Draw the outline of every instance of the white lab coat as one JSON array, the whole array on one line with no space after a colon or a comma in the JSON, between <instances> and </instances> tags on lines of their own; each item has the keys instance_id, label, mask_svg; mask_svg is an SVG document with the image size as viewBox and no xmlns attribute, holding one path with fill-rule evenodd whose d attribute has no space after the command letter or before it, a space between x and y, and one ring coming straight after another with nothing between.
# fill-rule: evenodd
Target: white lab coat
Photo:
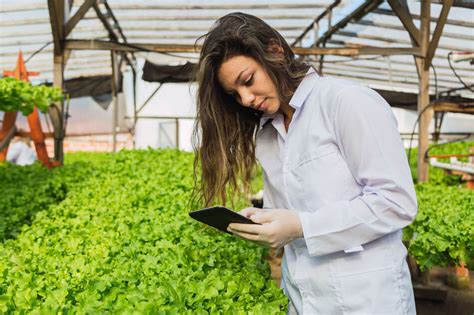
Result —
<instances>
[{"instance_id":1,"label":"white lab coat","mask_svg":"<svg viewBox=\"0 0 474 315\"><path fill-rule=\"evenodd\" d=\"M264 175L264 207L290 209L296 211L301 219L304 237L296 240L285 246L282 268L282 286L292 305L299 314L415 314L415 309L412 285L406 261L406 250L401 240L401 229L412 221L417 211L416 196L404 149L397 128L396 121L388 104L374 90L345 80L319 76L311 68L291 98L290 104L295 111L287 133L284 126L282 114L264 115L257 133L257 157L262 166Z\"/></svg>"},{"instance_id":2,"label":"white lab coat","mask_svg":"<svg viewBox=\"0 0 474 315\"><path fill-rule=\"evenodd\" d=\"M22 141L17 142L13 143L9 146L7 153L6 160L12 163L23 166L26 165L30 165L34 163L37 159L35 151Z\"/></svg>"}]
</instances>

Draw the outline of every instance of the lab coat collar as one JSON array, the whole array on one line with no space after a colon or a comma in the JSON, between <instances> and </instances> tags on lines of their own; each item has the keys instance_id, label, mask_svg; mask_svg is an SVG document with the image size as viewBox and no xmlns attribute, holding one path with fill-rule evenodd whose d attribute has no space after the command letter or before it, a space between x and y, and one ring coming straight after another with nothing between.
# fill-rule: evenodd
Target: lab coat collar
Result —
<instances>
[{"instance_id":1,"label":"lab coat collar","mask_svg":"<svg viewBox=\"0 0 474 315\"><path fill-rule=\"evenodd\" d=\"M301 108L304 102L310 93L314 85L314 79L319 77L314 68L310 67L305 76L298 86L295 92L290 100L289 105L295 109ZM264 113L260 119L259 130L270 120L272 120L282 114L277 112L273 114L268 114Z\"/></svg>"}]
</instances>

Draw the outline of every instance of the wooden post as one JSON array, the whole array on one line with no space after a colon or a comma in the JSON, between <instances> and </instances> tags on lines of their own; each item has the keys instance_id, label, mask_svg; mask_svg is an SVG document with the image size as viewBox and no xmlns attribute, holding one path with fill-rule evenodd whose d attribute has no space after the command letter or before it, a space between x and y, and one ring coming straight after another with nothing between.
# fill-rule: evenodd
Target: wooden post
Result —
<instances>
[{"instance_id":1,"label":"wooden post","mask_svg":"<svg viewBox=\"0 0 474 315\"><path fill-rule=\"evenodd\" d=\"M65 64L64 51L65 29L65 21L67 21L69 14L68 6L65 2L65 0L48 0L48 8L54 44L53 71L54 75L53 82L53 86L57 87L63 90L64 86L64 72ZM63 145L64 133L64 102L58 102L49 108L48 114L49 113L54 129L54 158L57 163L62 164L64 159Z\"/></svg>"},{"instance_id":2,"label":"wooden post","mask_svg":"<svg viewBox=\"0 0 474 315\"><path fill-rule=\"evenodd\" d=\"M64 158L63 146L64 132L64 101L54 103L49 109L48 112L52 122L54 131L54 160L60 162L58 163L63 164ZM64 59L62 54L54 57L54 62L53 71L54 75L53 82L53 86L57 87L63 90L64 84Z\"/></svg>"},{"instance_id":3,"label":"wooden post","mask_svg":"<svg viewBox=\"0 0 474 315\"><path fill-rule=\"evenodd\" d=\"M112 122L113 128L112 132L113 144L113 152L115 153L117 149L117 142L118 120L118 99L117 95L118 87L118 68L117 55L115 51L111 51L112 74L111 78L112 96L113 107L112 110Z\"/></svg>"},{"instance_id":4,"label":"wooden post","mask_svg":"<svg viewBox=\"0 0 474 315\"><path fill-rule=\"evenodd\" d=\"M430 101L429 96L429 66L424 63L429 62L426 58L428 51L430 40L430 0L422 0L421 5L421 21L420 25L421 41L421 51L424 58L420 58L419 61L420 66L418 69L420 75L419 84L419 89L417 109L419 114L424 111L420 118L418 128L418 166L417 173L419 182L424 182L428 181L428 163L424 157L429 145L429 125L433 115L433 108L426 109Z\"/></svg>"}]
</instances>

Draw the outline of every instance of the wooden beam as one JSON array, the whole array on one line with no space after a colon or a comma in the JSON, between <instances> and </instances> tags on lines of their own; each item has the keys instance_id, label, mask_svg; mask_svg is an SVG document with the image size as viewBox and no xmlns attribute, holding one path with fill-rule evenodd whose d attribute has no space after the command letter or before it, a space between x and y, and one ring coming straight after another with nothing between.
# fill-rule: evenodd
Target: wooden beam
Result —
<instances>
[{"instance_id":1,"label":"wooden beam","mask_svg":"<svg viewBox=\"0 0 474 315\"><path fill-rule=\"evenodd\" d=\"M97 1L98 0L86 0L74 15L74 16L70 18L67 22L65 26L65 29L64 38L68 38L67 37L71 32L80 20L84 17L87 12Z\"/></svg>"},{"instance_id":2,"label":"wooden beam","mask_svg":"<svg viewBox=\"0 0 474 315\"><path fill-rule=\"evenodd\" d=\"M48 112L53 126L54 132L54 159L62 164L64 156L63 157L64 121L63 116L64 110L64 106L63 102L57 102L49 107ZM60 55L54 57L53 75L53 86L57 87L63 90L64 80L64 56Z\"/></svg>"},{"instance_id":3,"label":"wooden beam","mask_svg":"<svg viewBox=\"0 0 474 315\"><path fill-rule=\"evenodd\" d=\"M359 34L355 32L347 31L341 31L336 34L339 36L343 36L353 38L359 38L371 40L380 41L388 43L401 44L412 44L414 48L419 46L413 45L413 40L409 41L401 38L386 37L378 35L366 34ZM461 51L465 50L465 46L456 46L444 44L437 47L447 50L454 51Z\"/></svg>"},{"instance_id":4,"label":"wooden beam","mask_svg":"<svg viewBox=\"0 0 474 315\"><path fill-rule=\"evenodd\" d=\"M53 85L63 90L64 76L64 38L65 0L48 0L48 6L52 31L54 44L54 54L53 58L54 66L53 70L54 74ZM50 106L48 111L54 128L55 139L54 144L54 159L62 164L63 162L63 140L64 136L63 123L63 116L64 110L63 102L58 102Z\"/></svg>"},{"instance_id":5,"label":"wooden beam","mask_svg":"<svg viewBox=\"0 0 474 315\"><path fill-rule=\"evenodd\" d=\"M354 21L350 23L352 24L370 26L388 29L393 30L399 30L406 31L406 29L401 25L395 25L393 24L380 21L364 20L360 20L358 21ZM443 32L443 38L455 39L459 39L471 41L473 39L472 35L468 34L457 33L449 32Z\"/></svg>"},{"instance_id":6,"label":"wooden beam","mask_svg":"<svg viewBox=\"0 0 474 315\"><path fill-rule=\"evenodd\" d=\"M420 74L419 87L418 102L417 106L418 112L421 116L419 120L418 131L418 168L417 172L418 176L418 182L424 182L428 181L428 168L429 164L425 159L425 152L427 151L429 144L429 126L433 116L433 108L427 108L430 102L429 97L429 64L426 68L426 59L420 59L420 66L419 70ZM429 44L430 28L430 4L429 0L422 0L421 4L420 47L423 55L426 56Z\"/></svg>"},{"instance_id":7,"label":"wooden beam","mask_svg":"<svg viewBox=\"0 0 474 315\"><path fill-rule=\"evenodd\" d=\"M69 59L69 58L71 54L71 50L69 49L64 49L63 54L63 67L65 68Z\"/></svg>"},{"instance_id":8,"label":"wooden beam","mask_svg":"<svg viewBox=\"0 0 474 315\"><path fill-rule=\"evenodd\" d=\"M425 56L425 54L422 55L424 56L413 56L414 58L415 67L417 72L418 78L418 80L421 80L422 70L423 67L421 61ZM405 11L407 12L409 17L413 19L413 15L411 15L408 4L407 5L407 0L400 0L404 10ZM410 39L412 47L420 47L420 44L411 36L410 35ZM395 14L393 11L390 13ZM406 26L403 26L405 29L406 30Z\"/></svg>"},{"instance_id":9,"label":"wooden beam","mask_svg":"<svg viewBox=\"0 0 474 315\"><path fill-rule=\"evenodd\" d=\"M451 25L459 26L463 27L472 28L474 27L474 23L469 20L453 19L447 19L446 24ZM379 8L380 9L375 9L373 13L387 15L394 15L394 13L392 10ZM421 19L420 15L415 14L411 14L411 17L416 20L420 20ZM437 18L431 16L430 21L433 22L437 22Z\"/></svg>"},{"instance_id":10,"label":"wooden beam","mask_svg":"<svg viewBox=\"0 0 474 315\"><path fill-rule=\"evenodd\" d=\"M270 7L276 9L303 9L326 8L330 1L324 1L328 3L307 3L309 4L301 3L274 3L270 4L238 3L239 2L231 3L214 3L192 4L185 3L179 4L180 3L175 4L161 3L160 4L145 2L144 4L136 3L114 3L114 9L121 10L208 10L212 9L215 10L220 9L224 10L249 9L267 9ZM39 10L47 9L47 6L43 3L32 3L27 6L6 2L4 5L2 2L2 12L17 12Z\"/></svg>"},{"instance_id":11,"label":"wooden beam","mask_svg":"<svg viewBox=\"0 0 474 315\"><path fill-rule=\"evenodd\" d=\"M436 102L433 106L435 112L451 112L469 114L474 114L474 102L465 103L458 103L448 102L442 101L444 102Z\"/></svg>"},{"instance_id":12,"label":"wooden beam","mask_svg":"<svg viewBox=\"0 0 474 315\"><path fill-rule=\"evenodd\" d=\"M62 27L60 15L62 11L57 6L57 0L48 0L48 7L51 27L54 45L54 54L59 56L62 52L62 36L61 38L62 33L61 29Z\"/></svg>"},{"instance_id":13,"label":"wooden beam","mask_svg":"<svg viewBox=\"0 0 474 315\"><path fill-rule=\"evenodd\" d=\"M435 30L430 43L429 42L429 47L427 52L425 65L425 69L430 67L433 57L438 46L441 35L445 26L448 14L453 3L453 0L445 0L437 22Z\"/></svg>"},{"instance_id":14,"label":"wooden beam","mask_svg":"<svg viewBox=\"0 0 474 315\"><path fill-rule=\"evenodd\" d=\"M402 23L405 28L408 32L410 36L415 42L417 46L420 46L420 33L419 31L414 24L410 12L401 4L399 0L388 0L388 2L392 9L398 17Z\"/></svg>"},{"instance_id":15,"label":"wooden beam","mask_svg":"<svg viewBox=\"0 0 474 315\"><path fill-rule=\"evenodd\" d=\"M344 28L351 20L356 19L360 19L378 7L383 0L367 0L358 7L351 13L341 20L335 25L329 28L327 32L326 32L316 41L315 46L318 46L324 42L325 42L335 33L340 29Z\"/></svg>"},{"instance_id":16,"label":"wooden beam","mask_svg":"<svg viewBox=\"0 0 474 315\"><path fill-rule=\"evenodd\" d=\"M144 51L153 52L182 53L198 53L202 47L198 45L184 45L152 44L130 43L120 43L109 41L87 40L65 40L65 48L69 49L84 50L110 50L130 52ZM390 48L368 47L359 47L351 48L347 47L341 48L319 48L315 47L311 48L306 48L296 47L292 49L296 54L303 55L340 55L344 56L365 55L414 55L421 56L421 52L419 48Z\"/></svg>"},{"instance_id":17,"label":"wooden beam","mask_svg":"<svg viewBox=\"0 0 474 315\"><path fill-rule=\"evenodd\" d=\"M360 65L347 63L341 64L336 64L328 62L325 65L326 68L335 70L348 71L352 71L361 73L365 73L375 75L379 75L388 76L390 71L385 63L385 65L379 63L378 65ZM406 79L406 82L411 82L417 84L418 80L417 74L412 71L414 70L406 70L393 68L391 71L393 77L395 78ZM449 78L443 79L438 76L438 85L443 87L443 83L448 83L457 84L460 82L455 78L450 75ZM430 78L432 84L434 84L434 78ZM316 60L309 60L312 62L316 62ZM439 71L437 75L440 75Z\"/></svg>"},{"instance_id":18,"label":"wooden beam","mask_svg":"<svg viewBox=\"0 0 474 315\"><path fill-rule=\"evenodd\" d=\"M114 9L121 10L211 10L209 9L215 10L222 9L220 10L253 9L304 9L325 8L330 4L329 1L319 1L315 3L311 3L307 4L303 3L295 3L291 2L287 3L270 3L272 4L245 2L202 2L202 4L195 4L183 2L174 4L170 3L159 3L148 1L146 2L138 2L134 3L118 2L113 4ZM320 3L325 2L327 3Z\"/></svg>"}]
</instances>

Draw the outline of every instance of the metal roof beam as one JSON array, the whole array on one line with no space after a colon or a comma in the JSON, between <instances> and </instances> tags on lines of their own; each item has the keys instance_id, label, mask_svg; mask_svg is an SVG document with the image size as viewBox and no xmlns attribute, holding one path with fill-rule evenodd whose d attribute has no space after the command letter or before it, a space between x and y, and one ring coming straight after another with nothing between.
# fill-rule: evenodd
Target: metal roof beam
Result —
<instances>
[{"instance_id":1,"label":"metal roof beam","mask_svg":"<svg viewBox=\"0 0 474 315\"><path fill-rule=\"evenodd\" d=\"M315 18L311 24L307 26L307 27L298 38L296 38L290 46L293 47L299 42L303 39L303 38L314 26L318 24L320 20L330 13L331 13L333 8L340 4L341 0L335 0L332 4L323 11L319 16Z\"/></svg>"},{"instance_id":2,"label":"metal roof beam","mask_svg":"<svg viewBox=\"0 0 474 315\"><path fill-rule=\"evenodd\" d=\"M340 29L344 28L351 20L356 19L360 19L378 7L383 0L367 0L353 11L353 12L349 14L326 32L316 41L315 45L318 46L326 41L336 32Z\"/></svg>"}]
</instances>

